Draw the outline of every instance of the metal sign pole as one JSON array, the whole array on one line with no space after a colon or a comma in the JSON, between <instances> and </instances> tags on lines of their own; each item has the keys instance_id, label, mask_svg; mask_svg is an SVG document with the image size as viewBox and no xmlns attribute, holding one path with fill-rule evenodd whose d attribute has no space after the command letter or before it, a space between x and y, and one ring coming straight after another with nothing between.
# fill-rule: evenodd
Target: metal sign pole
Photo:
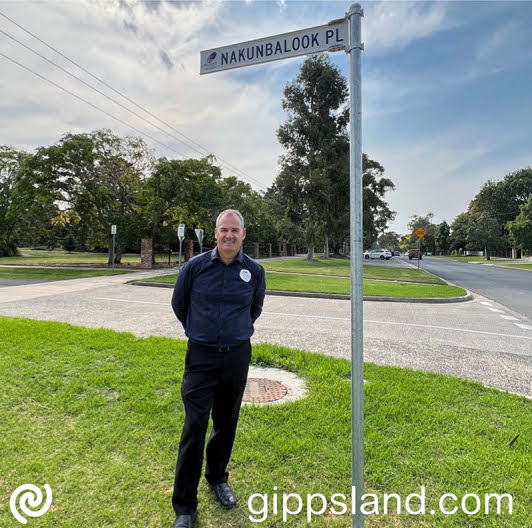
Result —
<instances>
[{"instance_id":1,"label":"metal sign pole","mask_svg":"<svg viewBox=\"0 0 532 528\"><path fill-rule=\"evenodd\" d=\"M364 424L363 401L363 296L362 269L363 263L362 162L361 125L361 52L363 48L361 41L361 19L364 15L360 4L353 4L344 18L332 21L325 25L284 34L202 51L200 57L200 74L204 74L324 51L334 52L344 50L349 54L350 71L350 206L351 304L352 418L352 480L355 496L355 509L352 518L354 528L364 528L364 517L360 511L361 499L364 489Z\"/></svg>"},{"instance_id":2,"label":"metal sign pole","mask_svg":"<svg viewBox=\"0 0 532 528\"><path fill-rule=\"evenodd\" d=\"M181 263L182 245L182 237L179 237L179 253L178 268L178 272L180 272Z\"/></svg>"},{"instance_id":3,"label":"metal sign pole","mask_svg":"<svg viewBox=\"0 0 532 528\"><path fill-rule=\"evenodd\" d=\"M350 99L350 219L351 247L350 264L351 288L351 388L352 411L351 420L352 444L352 481L355 509L352 513L352 528L364 528L365 520L360 510L364 488L364 409L363 336L363 235L362 180L362 147L361 136L362 128L361 113L361 54L363 47L361 40L361 19L364 15L360 4L353 4L348 11L349 27Z\"/></svg>"},{"instance_id":4,"label":"metal sign pole","mask_svg":"<svg viewBox=\"0 0 532 528\"><path fill-rule=\"evenodd\" d=\"M117 229L116 225L111 225L112 243L112 270L114 273L115 267L115 240Z\"/></svg>"}]
</instances>

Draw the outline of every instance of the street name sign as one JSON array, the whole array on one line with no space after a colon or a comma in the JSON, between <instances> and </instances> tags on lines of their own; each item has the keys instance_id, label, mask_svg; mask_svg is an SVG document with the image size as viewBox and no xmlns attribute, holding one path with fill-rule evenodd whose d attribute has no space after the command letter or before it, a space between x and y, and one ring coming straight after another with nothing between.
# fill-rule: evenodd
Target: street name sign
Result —
<instances>
[{"instance_id":1,"label":"street name sign","mask_svg":"<svg viewBox=\"0 0 532 528\"><path fill-rule=\"evenodd\" d=\"M425 236L426 232L423 228L419 227L415 232L415 234L419 237L417 238L421 238Z\"/></svg>"},{"instance_id":2,"label":"street name sign","mask_svg":"<svg viewBox=\"0 0 532 528\"><path fill-rule=\"evenodd\" d=\"M347 19L340 19L324 25L297 31L202 51L200 55L200 74L205 74L267 62L327 51L345 51L349 39Z\"/></svg>"}]
</instances>

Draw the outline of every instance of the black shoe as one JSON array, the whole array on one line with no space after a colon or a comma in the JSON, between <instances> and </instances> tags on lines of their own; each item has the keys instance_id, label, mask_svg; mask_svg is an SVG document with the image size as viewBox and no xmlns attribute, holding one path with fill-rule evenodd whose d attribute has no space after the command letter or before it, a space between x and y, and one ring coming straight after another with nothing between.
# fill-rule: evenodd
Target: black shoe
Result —
<instances>
[{"instance_id":1,"label":"black shoe","mask_svg":"<svg viewBox=\"0 0 532 528\"><path fill-rule=\"evenodd\" d=\"M195 513L189 515L185 514L179 515L176 519L173 525L173 528L191 528L195 525L197 518L197 512L193 512Z\"/></svg>"},{"instance_id":2,"label":"black shoe","mask_svg":"<svg viewBox=\"0 0 532 528\"><path fill-rule=\"evenodd\" d=\"M233 509L237 504L237 500L230 486L226 483L222 483L215 485L209 485L214 492L218 500L223 507L228 510Z\"/></svg>"}]
</instances>

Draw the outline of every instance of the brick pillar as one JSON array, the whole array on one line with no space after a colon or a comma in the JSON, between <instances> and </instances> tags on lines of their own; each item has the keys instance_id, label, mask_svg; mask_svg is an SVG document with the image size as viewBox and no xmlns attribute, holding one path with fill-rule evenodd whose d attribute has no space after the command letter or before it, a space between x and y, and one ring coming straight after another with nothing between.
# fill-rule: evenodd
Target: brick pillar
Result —
<instances>
[{"instance_id":1,"label":"brick pillar","mask_svg":"<svg viewBox=\"0 0 532 528\"><path fill-rule=\"evenodd\" d=\"M254 243L253 246L253 252L254 256L253 257L254 259L258 259L259 257L259 243Z\"/></svg>"},{"instance_id":2,"label":"brick pillar","mask_svg":"<svg viewBox=\"0 0 532 528\"><path fill-rule=\"evenodd\" d=\"M153 265L152 263L153 251L152 239L141 239L141 266L139 266L143 269L152 269Z\"/></svg>"},{"instance_id":3,"label":"brick pillar","mask_svg":"<svg viewBox=\"0 0 532 528\"><path fill-rule=\"evenodd\" d=\"M185 262L189 260L193 257L193 240L185 240L184 243L184 258Z\"/></svg>"},{"instance_id":4,"label":"brick pillar","mask_svg":"<svg viewBox=\"0 0 532 528\"><path fill-rule=\"evenodd\" d=\"M287 246L285 242L284 241L281 245L280 257L281 256L286 257L287 255Z\"/></svg>"},{"instance_id":5,"label":"brick pillar","mask_svg":"<svg viewBox=\"0 0 532 528\"><path fill-rule=\"evenodd\" d=\"M268 247L268 257L272 258L272 245L270 242L267 247Z\"/></svg>"},{"instance_id":6,"label":"brick pillar","mask_svg":"<svg viewBox=\"0 0 532 528\"><path fill-rule=\"evenodd\" d=\"M297 252L297 248L296 245L291 245L291 254L292 256L296 256Z\"/></svg>"}]
</instances>

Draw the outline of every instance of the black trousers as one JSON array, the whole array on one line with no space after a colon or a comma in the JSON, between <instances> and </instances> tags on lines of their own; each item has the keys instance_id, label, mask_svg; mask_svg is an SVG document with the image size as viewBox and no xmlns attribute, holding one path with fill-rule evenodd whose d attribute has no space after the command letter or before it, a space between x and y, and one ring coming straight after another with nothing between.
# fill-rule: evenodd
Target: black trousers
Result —
<instances>
[{"instance_id":1,"label":"black trousers","mask_svg":"<svg viewBox=\"0 0 532 528\"><path fill-rule=\"evenodd\" d=\"M197 491L201 474L206 433L210 414L212 409L213 427L206 450L206 480L213 485L228 481L227 467L231 454L237 426L242 398L246 383L251 354L250 340L222 349L189 339L185 362L185 368L181 390L185 411L185 421L182 432L177 461L172 502L176 515L193 513L197 507Z\"/></svg>"}]
</instances>

